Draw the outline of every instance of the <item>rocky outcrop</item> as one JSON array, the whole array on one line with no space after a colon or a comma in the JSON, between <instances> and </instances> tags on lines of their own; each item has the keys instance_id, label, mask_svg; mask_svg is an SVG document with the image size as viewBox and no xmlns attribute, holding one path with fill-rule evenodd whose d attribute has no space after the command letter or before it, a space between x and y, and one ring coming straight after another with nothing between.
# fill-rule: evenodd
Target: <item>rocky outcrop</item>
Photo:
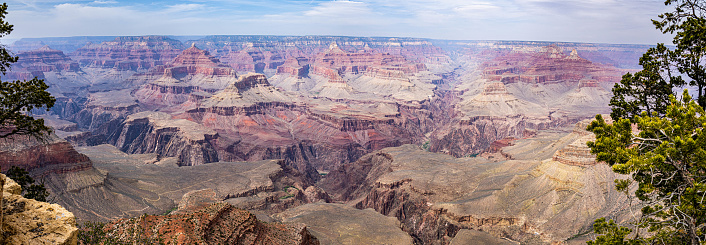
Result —
<instances>
[{"instance_id":1,"label":"rocky outcrop","mask_svg":"<svg viewBox=\"0 0 706 245\"><path fill-rule=\"evenodd\" d=\"M309 233L307 227L301 224L285 224L267 223L260 221L251 213L238 209L227 203L214 203L209 205L179 210L171 214L165 215L144 215L137 218L116 220L105 226L109 232L109 236L117 238L122 241L136 241L141 239L151 241L163 240L171 244L295 244L308 245L319 244L318 239Z\"/></svg>"},{"instance_id":2,"label":"rocky outcrop","mask_svg":"<svg viewBox=\"0 0 706 245\"><path fill-rule=\"evenodd\" d=\"M61 51L52 49L48 46L44 46L44 47L34 50L18 53L19 61L12 67L16 69L19 67L28 71L39 71L43 72L66 71L76 72L79 71L79 64L68 57Z\"/></svg>"},{"instance_id":3,"label":"rocky outcrop","mask_svg":"<svg viewBox=\"0 0 706 245\"><path fill-rule=\"evenodd\" d=\"M4 244L49 244L72 245L77 244L78 229L76 225L76 219L73 214L57 204L51 204L21 197L21 187L15 182L4 175L0 174L0 178L4 179L2 198L3 219L1 224L3 233L0 240Z\"/></svg>"},{"instance_id":4,"label":"rocky outcrop","mask_svg":"<svg viewBox=\"0 0 706 245\"><path fill-rule=\"evenodd\" d=\"M231 46L229 52L220 58L224 63L228 64L237 71L263 73L269 73L285 63L286 54L282 54L284 50L273 50L265 44L248 42L243 44L242 49L238 50L232 50L236 47Z\"/></svg>"},{"instance_id":5,"label":"rocky outcrop","mask_svg":"<svg viewBox=\"0 0 706 245\"><path fill-rule=\"evenodd\" d=\"M177 157L179 166L191 166L204 164L214 162L218 162L218 155L216 150L211 142L217 140L218 136L216 132L196 123L183 119L173 120L169 114L157 112L144 112L131 115L121 124L120 129L110 136L107 141L126 153L133 154L155 153L161 157Z\"/></svg>"}]
</instances>

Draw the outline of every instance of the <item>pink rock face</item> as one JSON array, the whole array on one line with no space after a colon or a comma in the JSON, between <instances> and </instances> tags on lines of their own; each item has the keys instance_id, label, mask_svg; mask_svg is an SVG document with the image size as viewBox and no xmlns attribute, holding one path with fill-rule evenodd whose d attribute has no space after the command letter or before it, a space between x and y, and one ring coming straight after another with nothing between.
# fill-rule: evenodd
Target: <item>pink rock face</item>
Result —
<instances>
[{"instance_id":1,"label":"pink rock face","mask_svg":"<svg viewBox=\"0 0 706 245\"><path fill-rule=\"evenodd\" d=\"M141 84L147 83L135 92L135 96L143 103L152 106L172 106L179 105L186 102L191 98L191 94L198 92L205 93L213 93L225 88L230 83L236 80L237 75L234 69L227 65L222 63L216 58L210 55L208 51L202 50L193 46L184 51L173 60L175 61L163 66L156 66L143 75L135 76L133 83Z\"/></svg>"},{"instance_id":2,"label":"pink rock face","mask_svg":"<svg viewBox=\"0 0 706 245\"><path fill-rule=\"evenodd\" d=\"M79 64L68 57L60 50L54 50L46 46L39 49L30 51L22 52L18 54L19 59L17 63L14 64L12 68L4 77L13 80L30 80L36 77L40 79L45 79L44 72L60 72L64 71L69 72L75 72L80 71Z\"/></svg>"},{"instance_id":3,"label":"pink rock face","mask_svg":"<svg viewBox=\"0 0 706 245\"><path fill-rule=\"evenodd\" d=\"M386 53L381 53L370 50L363 50L363 52L353 53L349 53L339 48L335 41L326 52L318 54L314 59L312 67L312 72L319 74L318 72L325 76L330 76L327 72L323 72L321 68L314 68L319 67L332 69L341 73L370 73L374 76L380 76L380 78L387 78L393 76L401 76L426 70L426 67L422 64L410 64L403 56ZM396 71L400 72L398 74L390 75Z\"/></svg>"},{"instance_id":4,"label":"pink rock face","mask_svg":"<svg viewBox=\"0 0 706 245\"><path fill-rule=\"evenodd\" d=\"M119 70L143 70L172 61L183 49L181 42L162 36L142 36L138 37L119 37L112 41L88 45L81 48L71 54L72 58L78 61L81 66L95 67L100 68L111 68Z\"/></svg>"},{"instance_id":5,"label":"pink rock face","mask_svg":"<svg viewBox=\"0 0 706 245\"><path fill-rule=\"evenodd\" d=\"M60 50L54 50L46 46L45 46L37 50L22 52L18 54L19 59L15 67L19 66L29 71L40 71L44 72L59 71L70 71L75 72L79 70L79 64L68 57Z\"/></svg>"},{"instance_id":6,"label":"pink rock face","mask_svg":"<svg viewBox=\"0 0 706 245\"><path fill-rule=\"evenodd\" d=\"M76 172L88 169L92 167L92 163L88 157L79 153L67 142L53 135L51 135L45 144L29 137L25 136L18 136L12 139L5 139L0 142L0 168L4 171L8 170L11 166L21 167L35 175L45 175L51 173L57 173Z\"/></svg>"},{"instance_id":7,"label":"pink rock face","mask_svg":"<svg viewBox=\"0 0 706 245\"><path fill-rule=\"evenodd\" d=\"M500 56L491 61L484 64L484 69L483 73L484 77L492 81L501 81L506 84L518 82L529 83L538 83L543 84L561 82L577 82L585 78L595 80L595 83L614 83L620 81L623 71L611 66L605 66L593 63L583 58L579 57L575 50L569 55L563 54L559 48L554 46L548 46L544 52L535 53L523 52L515 52Z\"/></svg>"}]
</instances>

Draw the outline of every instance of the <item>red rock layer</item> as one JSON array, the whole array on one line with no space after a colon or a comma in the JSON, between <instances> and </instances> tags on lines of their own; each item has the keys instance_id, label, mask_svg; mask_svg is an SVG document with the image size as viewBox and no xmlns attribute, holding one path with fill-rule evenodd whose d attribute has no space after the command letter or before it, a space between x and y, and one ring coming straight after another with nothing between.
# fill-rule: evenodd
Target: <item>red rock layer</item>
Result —
<instances>
[{"instance_id":1,"label":"red rock layer","mask_svg":"<svg viewBox=\"0 0 706 245\"><path fill-rule=\"evenodd\" d=\"M82 66L96 67L103 68L113 68L119 70L135 70L148 69L154 66L165 64L173 59L179 54L183 48L181 42L162 36L140 36L136 37L119 37L112 41L106 42L99 44L92 44L82 47L70 55Z\"/></svg>"},{"instance_id":2,"label":"red rock layer","mask_svg":"<svg viewBox=\"0 0 706 245\"><path fill-rule=\"evenodd\" d=\"M339 48L336 43L332 43L328 51L317 55L313 60L312 69L312 73L323 75L327 77L333 76L332 72L328 72L325 68L332 69L338 73L351 73L355 74L362 73L368 73L373 76L385 79L391 78L395 79L403 77L407 74L415 73L427 69L423 64L411 64L402 56L386 53L368 52L349 53Z\"/></svg>"},{"instance_id":3,"label":"red rock layer","mask_svg":"<svg viewBox=\"0 0 706 245\"><path fill-rule=\"evenodd\" d=\"M522 52L512 52L498 57L493 60L483 64L483 74L484 78L494 81L501 81L506 84L518 82L529 83L538 83L542 84L560 82L578 82L583 79L588 79L593 80L597 83L613 83L618 82L621 78L622 72L618 69L593 63L578 56L575 50L569 55L565 55L557 46L547 46L543 52L536 53Z\"/></svg>"},{"instance_id":4,"label":"red rock layer","mask_svg":"<svg viewBox=\"0 0 706 245\"><path fill-rule=\"evenodd\" d=\"M88 157L79 153L67 142L51 136L47 142L41 142L26 136L17 136L12 139L3 139L0 143L0 170L5 171L14 166L21 167L35 175L45 175L51 173L77 172L91 168L92 164Z\"/></svg>"},{"instance_id":5,"label":"red rock layer","mask_svg":"<svg viewBox=\"0 0 706 245\"><path fill-rule=\"evenodd\" d=\"M277 74L287 74L299 78L307 77L309 72L309 67L307 58L301 57L297 58L291 57L287 59L283 65L277 68Z\"/></svg>"},{"instance_id":6,"label":"red rock layer","mask_svg":"<svg viewBox=\"0 0 706 245\"><path fill-rule=\"evenodd\" d=\"M30 80L36 77L40 79L45 79L44 72L62 72L60 71L76 72L80 70L78 63L72 60L61 52L63 51L50 49L47 45L39 49L30 51L22 52L18 54L19 59L17 63L14 64L12 68L4 77L13 80Z\"/></svg>"},{"instance_id":7,"label":"red rock layer","mask_svg":"<svg viewBox=\"0 0 706 245\"><path fill-rule=\"evenodd\" d=\"M36 50L18 53L19 61L15 64L14 68L21 67L29 71L39 71L43 72L62 71L70 71L75 72L79 70L79 64L68 57L60 50L54 50L46 46Z\"/></svg>"},{"instance_id":8,"label":"red rock layer","mask_svg":"<svg viewBox=\"0 0 706 245\"><path fill-rule=\"evenodd\" d=\"M276 69L285 63L285 58L286 54L282 54L282 50L262 51L262 45L252 43L244 44L245 47L239 51L230 51L225 55L221 57L222 62L228 64L238 71L252 72L263 73L265 69Z\"/></svg>"},{"instance_id":9,"label":"red rock layer","mask_svg":"<svg viewBox=\"0 0 706 245\"><path fill-rule=\"evenodd\" d=\"M107 225L105 229L109 231L109 235L123 241L151 240L156 241L161 239L171 244L301 244L319 244L318 240L310 234L305 225L301 224L287 224L265 223L260 221L252 214L246 211L238 209L227 203L216 203L167 215L143 215L138 218L117 220Z\"/></svg>"}]
</instances>

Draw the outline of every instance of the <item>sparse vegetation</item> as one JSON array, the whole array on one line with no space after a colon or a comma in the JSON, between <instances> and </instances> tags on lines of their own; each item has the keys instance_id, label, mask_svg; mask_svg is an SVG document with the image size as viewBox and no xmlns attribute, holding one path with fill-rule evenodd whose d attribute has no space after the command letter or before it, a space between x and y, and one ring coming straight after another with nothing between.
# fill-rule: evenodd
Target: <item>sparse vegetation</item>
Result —
<instances>
[{"instance_id":1,"label":"sparse vegetation","mask_svg":"<svg viewBox=\"0 0 706 245\"><path fill-rule=\"evenodd\" d=\"M38 201L47 202L47 198L50 194L46 189L43 183L37 184L35 180L31 177L30 177L28 172L24 169L16 166L12 166L8 171L6 175L9 178L13 180L21 186L22 190L22 196L29 199L34 199Z\"/></svg>"},{"instance_id":2,"label":"sparse vegetation","mask_svg":"<svg viewBox=\"0 0 706 245\"><path fill-rule=\"evenodd\" d=\"M429 151L430 143L430 141L425 141L427 142L423 143L422 148L423 150L428 151Z\"/></svg>"},{"instance_id":3,"label":"sparse vegetation","mask_svg":"<svg viewBox=\"0 0 706 245\"><path fill-rule=\"evenodd\" d=\"M138 230L137 226L130 226L126 232L127 236L123 236L119 237L106 228L106 224L101 222L93 222L89 221L79 225L78 244L85 245L101 244L102 245L115 245L156 244L165 244L164 240L159 236L156 238L152 238L144 237L145 233L143 230ZM130 220L134 222L134 219Z\"/></svg>"}]
</instances>

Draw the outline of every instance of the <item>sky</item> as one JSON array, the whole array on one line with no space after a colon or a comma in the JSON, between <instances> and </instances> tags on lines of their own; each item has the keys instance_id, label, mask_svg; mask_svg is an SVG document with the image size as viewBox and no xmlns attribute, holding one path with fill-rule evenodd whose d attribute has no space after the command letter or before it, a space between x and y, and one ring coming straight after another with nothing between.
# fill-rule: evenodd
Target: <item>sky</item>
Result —
<instances>
[{"instance_id":1,"label":"sky","mask_svg":"<svg viewBox=\"0 0 706 245\"><path fill-rule=\"evenodd\" d=\"M321 35L356 36L410 37L463 40L507 40L642 44L669 43L672 36L662 34L654 28L650 20L656 19L658 14L669 11L662 0L359 0L351 1L295 0L262 0L258 1L220 0L121 1L117 0L73 1L43 0L6 0L9 7L6 20L15 26L15 30L2 40L10 40L28 37L172 35Z\"/></svg>"}]
</instances>

